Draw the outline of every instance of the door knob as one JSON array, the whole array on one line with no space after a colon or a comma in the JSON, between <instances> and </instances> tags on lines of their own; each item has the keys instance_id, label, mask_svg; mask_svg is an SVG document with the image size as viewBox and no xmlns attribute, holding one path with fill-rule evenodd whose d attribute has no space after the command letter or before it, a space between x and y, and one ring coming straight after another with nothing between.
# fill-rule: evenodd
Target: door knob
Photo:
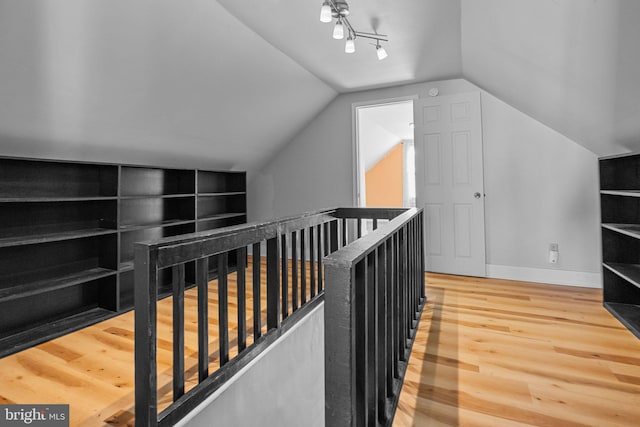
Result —
<instances>
[{"instance_id":1,"label":"door knob","mask_svg":"<svg viewBox=\"0 0 640 427\"><path fill-rule=\"evenodd\" d=\"M475 191L474 196L476 199L480 199L481 197L481 193L477 192L476 193Z\"/></svg>"}]
</instances>

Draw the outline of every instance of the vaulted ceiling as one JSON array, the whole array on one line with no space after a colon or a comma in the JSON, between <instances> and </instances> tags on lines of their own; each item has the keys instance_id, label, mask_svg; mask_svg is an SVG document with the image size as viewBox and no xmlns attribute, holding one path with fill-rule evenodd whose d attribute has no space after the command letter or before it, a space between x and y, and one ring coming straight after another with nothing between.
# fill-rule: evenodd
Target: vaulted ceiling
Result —
<instances>
[{"instance_id":1,"label":"vaulted ceiling","mask_svg":"<svg viewBox=\"0 0 640 427\"><path fill-rule=\"evenodd\" d=\"M321 0L66 0L0 1L0 154L257 170L341 92L462 76L599 155L640 149L640 25L640 1L629 0L350 0L351 22L357 30L389 35L388 58L378 62L373 46L358 38L356 54L344 54L344 43L331 39L331 25L318 22Z\"/></svg>"}]
</instances>

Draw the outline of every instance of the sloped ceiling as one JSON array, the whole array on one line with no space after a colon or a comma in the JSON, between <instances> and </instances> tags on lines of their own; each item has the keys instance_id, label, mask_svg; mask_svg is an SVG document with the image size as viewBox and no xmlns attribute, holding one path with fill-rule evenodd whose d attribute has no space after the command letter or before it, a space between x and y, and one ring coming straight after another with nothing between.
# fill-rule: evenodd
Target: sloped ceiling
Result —
<instances>
[{"instance_id":1,"label":"sloped ceiling","mask_svg":"<svg viewBox=\"0 0 640 427\"><path fill-rule=\"evenodd\" d=\"M464 77L529 115L568 137L599 155L607 155L640 149L640 25L640 3L636 0L518 0L462 0L462 52Z\"/></svg>"},{"instance_id":2,"label":"sloped ceiling","mask_svg":"<svg viewBox=\"0 0 640 427\"><path fill-rule=\"evenodd\" d=\"M253 32L213 0L64 0L0 1L0 154L11 155L215 168L255 169L288 141L337 94L335 90Z\"/></svg>"},{"instance_id":3,"label":"sloped ceiling","mask_svg":"<svg viewBox=\"0 0 640 427\"><path fill-rule=\"evenodd\" d=\"M373 47L359 38L355 55L345 55L343 42L331 39L332 26L318 22L321 0L90 0L0 0L0 154L138 163L257 170L289 141L340 92L462 76L596 153L607 154L640 149L640 25L640 1L631 0L350 0L352 24L360 31L388 34L389 59L377 61Z\"/></svg>"}]
</instances>

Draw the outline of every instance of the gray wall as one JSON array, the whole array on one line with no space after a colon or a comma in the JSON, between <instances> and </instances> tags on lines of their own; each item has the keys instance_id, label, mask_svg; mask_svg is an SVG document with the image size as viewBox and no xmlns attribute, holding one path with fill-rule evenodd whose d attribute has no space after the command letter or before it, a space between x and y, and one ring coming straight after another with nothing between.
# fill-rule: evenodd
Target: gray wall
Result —
<instances>
[{"instance_id":1,"label":"gray wall","mask_svg":"<svg viewBox=\"0 0 640 427\"><path fill-rule=\"evenodd\" d=\"M482 92L482 102L485 175L487 264L494 267L488 271L496 277L599 286L599 229L597 159L596 155L486 92ZM351 206L354 202L352 132L352 104L414 95L425 96L429 88L437 87L442 95L480 90L475 85L461 79L402 86L340 95L267 164L250 184L249 212L252 219L267 219L332 206ZM552 242L560 244L560 262L554 265L547 263L548 244Z\"/></svg>"},{"instance_id":2,"label":"gray wall","mask_svg":"<svg viewBox=\"0 0 640 427\"><path fill-rule=\"evenodd\" d=\"M324 304L321 304L259 357L176 426L201 427L222 426L245 427L270 426L285 427L324 427Z\"/></svg>"}]
</instances>

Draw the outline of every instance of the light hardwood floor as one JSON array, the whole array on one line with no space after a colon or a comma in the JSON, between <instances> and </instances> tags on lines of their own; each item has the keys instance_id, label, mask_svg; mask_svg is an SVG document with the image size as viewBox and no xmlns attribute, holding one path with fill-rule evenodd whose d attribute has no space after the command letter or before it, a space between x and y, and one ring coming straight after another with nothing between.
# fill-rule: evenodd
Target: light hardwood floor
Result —
<instances>
[{"instance_id":1,"label":"light hardwood floor","mask_svg":"<svg viewBox=\"0 0 640 427\"><path fill-rule=\"evenodd\" d=\"M394 423L394 427L423 426L553 426L563 427L592 426L640 426L640 342L601 307L601 290L428 274L427 279L427 295L429 299L424 311L411 357Z\"/></svg>"},{"instance_id":2,"label":"light hardwood floor","mask_svg":"<svg viewBox=\"0 0 640 427\"><path fill-rule=\"evenodd\" d=\"M597 290L427 274L427 303L413 350L394 426L610 426L640 426L640 341L630 334L601 307L601 291ZM128 313L0 360L0 403L70 403L72 426L133 425L133 313ZM171 363L171 300L160 301L158 355L161 404L169 403ZM186 296L186 367L195 375L196 340L195 289ZM217 296L215 281L210 283L211 331L217 331ZM230 325L235 328L236 297L233 276L229 280ZM210 349L217 349L217 336L213 335ZM215 353L211 358L211 368L218 366ZM248 310L253 301L248 285ZM193 374L186 388L195 384ZM253 323L248 312L248 326ZM237 334L230 332L232 342Z\"/></svg>"}]
</instances>

